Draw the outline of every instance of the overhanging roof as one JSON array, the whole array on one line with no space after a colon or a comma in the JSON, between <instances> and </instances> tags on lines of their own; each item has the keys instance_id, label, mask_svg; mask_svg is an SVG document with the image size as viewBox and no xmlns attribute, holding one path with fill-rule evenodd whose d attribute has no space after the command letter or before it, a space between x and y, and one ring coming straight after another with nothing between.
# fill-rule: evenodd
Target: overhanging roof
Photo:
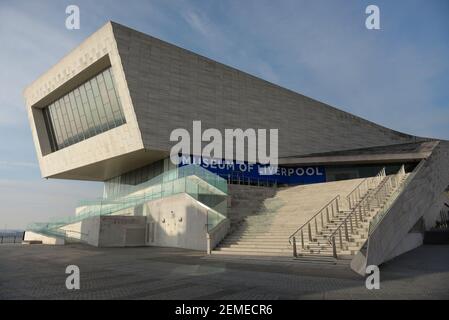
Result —
<instances>
[{"instance_id":1,"label":"overhanging roof","mask_svg":"<svg viewBox=\"0 0 449 320\"><path fill-rule=\"evenodd\" d=\"M419 142L381 146L366 148L346 150L322 153L317 153L301 156L293 156L281 158L278 163L281 165L334 165L348 164L393 163L415 162L427 158L438 142L434 140L428 140Z\"/></svg>"}]
</instances>

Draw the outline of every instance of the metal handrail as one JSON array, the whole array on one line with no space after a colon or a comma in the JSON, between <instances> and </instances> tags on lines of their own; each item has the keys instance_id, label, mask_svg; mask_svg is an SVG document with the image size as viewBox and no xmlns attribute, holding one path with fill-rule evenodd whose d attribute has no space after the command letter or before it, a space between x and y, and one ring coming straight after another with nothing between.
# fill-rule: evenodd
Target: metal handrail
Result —
<instances>
[{"instance_id":1,"label":"metal handrail","mask_svg":"<svg viewBox=\"0 0 449 320\"><path fill-rule=\"evenodd\" d=\"M400 194L404 191L407 186L413 179L417 172L421 166L421 162L413 171L414 172L409 173L405 180L400 184L402 185L397 185L397 189L393 192L388 201L388 206L386 206L377 212L376 216L370 221L369 230L368 235L371 235L375 229L389 212ZM405 170L401 167L402 172L400 172L401 177L406 175ZM399 173L396 175L399 176Z\"/></svg>"},{"instance_id":2,"label":"metal handrail","mask_svg":"<svg viewBox=\"0 0 449 320\"><path fill-rule=\"evenodd\" d=\"M289 237L289 240L297 234L298 232L315 218L325 209L333 202L337 199L340 199L340 195L338 195L331 200L324 206L314 215L300 227Z\"/></svg>"},{"instance_id":3,"label":"metal handrail","mask_svg":"<svg viewBox=\"0 0 449 320\"><path fill-rule=\"evenodd\" d=\"M340 195L338 195L331 200L315 214L305 223L294 232L289 238L289 243L293 245L293 254L296 258L297 254L296 241L296 236L300 231L301 237L301 246L304 250L304 233L303 229L307 226L308 230L309 241L312 241L312 229L311 224L314 220L315 233L318 234L318 223L317 219L319 215L321 219L321 230L324 229L324 216L323 218L324 211L326 216L327 224L330 220L330 213L332 216L332 218L335 217L335 211L339 212L340 208L339 199L340 201Z\"/></svg>"},{"instance_id":4,"label":"metal handrail","mask_svg":"<svg viewBox=\"0 0 449 320\"><path fill-rule=\"evenodd\" d=\"M358 203L369 190L372 186L374 182L378 182L375 185L376 188L384 178L386 175L386 169L384 166L377 174L375 177L370 177L365 179L350 192L346 197L350 209L353 209L353 205L354 203ZM364 189L362 192L362 187L364 187Z\"/></svg>"},{"instance_id":5,"label":"metal handrail","mask_svg":"<svg viewBox=\"0 0 449 320\"><path fill-rule=\"evenodd\" d=\"M399 188L398 181L395 180L400 176L404 176L405 172L404 166L402 166L396 175L390 176L386 176L376 189L376 192L371 196L365 198L357 204L349 214L345 218L328 238L328 243L332 246L333 250L333 255L336 259L337 257L335 238L338 234L340 241L340 248L343 244L342 230L344 226L345 240L349 242L349 229L352 235L354 233L353 218L354 217L356 228L363 220L366 210L365 203L369 212L370 208L370 202L374 197L380 204L379 196L382 192L387 197L388 190L383 190L390 187L394 189ZM348 219L349 221L349 228L348 225Z\"/></svg>"},{"instance_id":6,"label":"metal handrail","mask_svg":"<svg viewBox=\"0 0 449 320\"><path fill-rule=\"evenodd\" d=\"M337 214L340 210L340 204L339 206L340 195L338 195L329 202L305 223L298 229L289 237L289 243L293 245L293 254L296 258L297 254L296 235L300 232L301 240L301 248L304 249L305 248L304 241L304 228L307 227L308 231L309 241L313 242L311 222L314 221L315 231L316 235L319 232L317 219L319 214L321 217L321 230L325 229L324 228L324 222L323 213L326 209L326 221L328 224L330 220L329 215L329 209L331 210L333 219L335 217L334 206L335 201ZM378 188L381 183L386 175L386 170L384 166L376 176L365 179L356 187L353 190L347 197L349 208L355 210L358 206L352 207L351 197L357 193L357 197L353 197L355 202L356 200L359 204L361 203L371 187L375 183L375 188ZM361 186L367 183L367 189L361 192Z\"/></svg>"}]
</instances>

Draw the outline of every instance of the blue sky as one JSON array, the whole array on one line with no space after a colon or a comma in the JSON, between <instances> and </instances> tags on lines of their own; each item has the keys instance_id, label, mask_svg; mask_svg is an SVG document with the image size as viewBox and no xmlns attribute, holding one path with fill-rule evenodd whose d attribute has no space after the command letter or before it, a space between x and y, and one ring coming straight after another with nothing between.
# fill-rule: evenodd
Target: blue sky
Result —
<instances>
[{"instance_id":1,"label":"blue sky","mask_svg":"<svg viewBox=\"0 0 449 320\"><path fill-rule=\"evenodd\" d=\"M0 227L23 228L28 222L41 221L53 216L73 215L77 200L101 195L102 187L100 183L54 180L43 180L40 175L22 95L23 89L89 35L110 19L250 73L391 128L412 134L449 139L449 0L413 0L377 1L348 0L306 1L295 0L265 1L261 0L173 1L169 0L147 1L98 0L94 1L28 0L0 0L0 65ZM70 31L65 28L65 7L71 4L79 5L81 12L81 30ZM366 30L365 25L365 9L370 3L380 7L381 30Z\"/></svg>"}]
</instances>

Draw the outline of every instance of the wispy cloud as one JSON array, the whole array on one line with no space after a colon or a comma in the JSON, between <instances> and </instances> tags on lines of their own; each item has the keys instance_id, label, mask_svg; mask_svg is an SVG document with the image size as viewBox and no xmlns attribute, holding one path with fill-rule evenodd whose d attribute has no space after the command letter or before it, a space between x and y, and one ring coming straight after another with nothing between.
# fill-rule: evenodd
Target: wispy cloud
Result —
<instances>
[{"instance_id":1,"label":"wispy cloud","mask_svg":"<svg viewBox=\"0 0 449 320\"><path fill-rule=\"evenodd\" d=\"M37 168L38 166L36 163L32 162L14 161L4 161L0 160L0 167L22 167L33 168Z\"/></svg>"},{"instance_id":2,"label":"wispy cloud","mask_svg":"<svg viewBox=\"0 0 449 320\"><path fill-rule=\"evenodd\" d=\"M200 33L204 36L209 38L212 34L211 32L211 28L207 26L207 24L204 20L204 18L200 18L200 16L196 12L189 10L184 15L184 17L186 21L194 30L199 32Z\"/></svg>"}]
</instances>

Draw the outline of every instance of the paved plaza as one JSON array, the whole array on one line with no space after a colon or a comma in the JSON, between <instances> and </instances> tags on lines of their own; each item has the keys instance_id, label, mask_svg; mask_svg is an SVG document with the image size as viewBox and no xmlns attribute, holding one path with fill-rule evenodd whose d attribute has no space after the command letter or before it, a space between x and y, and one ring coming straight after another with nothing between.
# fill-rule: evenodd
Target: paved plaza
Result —
<instances>
[{"instance_id":1,"label":"paved plaza","mask_svg":"<svg viewBox=\"0 0 449 320\"><path fill-rule=\"evenodd\" d=\"M0 299L258 299L438 299L449 299L449 246L423 246L385 264L381 269L381 289L368 291L365 287L365 280L350 270L347 265L314 265L294 262L282 263L235 259L210 258L199 252L179 249L146 247L138 248L97 248L80 245L54 246L32 245L0 245ZM68 265L76 265L80 268L81 280L81 290L69 291L65 285L66 277L65 270Z\"/></svg>"}]
</instances>

